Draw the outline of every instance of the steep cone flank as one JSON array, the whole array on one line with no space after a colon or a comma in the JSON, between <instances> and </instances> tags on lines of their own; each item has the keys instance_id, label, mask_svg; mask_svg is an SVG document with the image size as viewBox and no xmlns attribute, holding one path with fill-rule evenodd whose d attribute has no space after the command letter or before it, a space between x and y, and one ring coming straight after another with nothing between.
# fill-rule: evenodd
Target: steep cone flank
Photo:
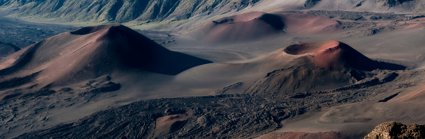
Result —
<instances>
[{"instance_id":1,"label":"steep cone flank","mask_svg":"<svg viewBox=\"0 0 425 139\"><path fill-rule=\"evenodd\" d=\"M285 67L268 73L266 77L256 82L246 90L250 93L266 95L276 95L282 97L289 97L294 96L299 97L309 94L304 92L311 92L329 90L353 88L360 86L365 86L384 83L397 77L395 73L391 74L387 72L380 72L380 70L401 70L405 68L404 66L388 63L375 61L368 58L344 43L336 41L325 41L327 42L313 43L308 43L292 45L284 49L284 53L294 56L290 63ZM294 95L298 93L303 93L300 95Z\"/></svg>"},{"instance_id":2,"label":"steep cone flank","mask_svg":"<svg viewBox=\"0 0 425 139\"><path fill-rule=\"evenodd\" d=\"M17 77L23 77L37 73L36 80L42 83L48 84L53 83L62 83L76 82L81 80L94 78L106 74L110 74L115 71L140 70L169 75L174 75L192 67L211 62L206 60L180 53L170 51L135 31L123 26L99 26L95 27L88 27L69 33L65 33L52 37L21 51L19 56L10 57L9 63L0 63L0 67L4 67L0 72L0 82Z\"/></svg>"},{"instance_id":3,"label":"steep cone flank","mask_svg":"<svg viewBox=\"0 0 425 139\"><path fill-rule=\"evenodd\" d=\"M122 30L128 30L124 28L126 27L124 27L119 25L114 26L112 25L101 25L99 26L85 27L75 31L70 32L71 34L78 35L85 35L99 31L104 30L120 28L122 28Z\"/></svg>"},{"instance_id":4,"label":"steep cone flank","mask_svg":"<svg viewBox=\"0 0 425 139\"><path fill-rule=\"evenodd\" d=\"M90 27L81 29L70 33L73 34L84 34L101 31L108 30L99 37L97 41L103 41L107 42L109 46L108 51L115 52L111 55L115 55L120 64L131 67L135 68L144 69L153 72L171 75L174 75L194 66L202 64L209 63L209 61L201 59L184 54L170 51L151 40L141 35L137 32L130 29L124 26L111 26L113 27L105 26L101 26L97 27Z\"/></svg>"},{"instance_id":5,"label":"steep cone flank","mask_svg":"<svg viewBox=\"0 0 425 139\"><path fill-rule=\"evenodd\" d=\"M327 42L315 43L310 43L298 44L292 45L283 50L290 55L307 55L316 66L321 67L344 66L357 69L362 70L370 71L376 69L384 69L397 70L404 69L404 67L398 65L387 63L375 61L370 59L354 49L348 45L344 43L336 41L325 41Z\"/></svg>"}]
</instances>

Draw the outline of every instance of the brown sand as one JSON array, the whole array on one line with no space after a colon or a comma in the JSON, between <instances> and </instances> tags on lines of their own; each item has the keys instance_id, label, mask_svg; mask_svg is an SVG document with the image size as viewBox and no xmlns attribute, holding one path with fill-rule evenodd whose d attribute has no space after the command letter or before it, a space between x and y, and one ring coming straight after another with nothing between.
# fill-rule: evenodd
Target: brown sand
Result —
<instances>
[{"instance_id":1,"label":"brown sand","mask_svg":"<svg viewBox=\"0 0 425 139\"><path fill-rule=\"evenodd\" d=\"M260 139L341 139L342 137L339 133L335 132L296 132L285 132L281 133L277 133L267 134L257 138Z\"/></svg>"}]
</instances>

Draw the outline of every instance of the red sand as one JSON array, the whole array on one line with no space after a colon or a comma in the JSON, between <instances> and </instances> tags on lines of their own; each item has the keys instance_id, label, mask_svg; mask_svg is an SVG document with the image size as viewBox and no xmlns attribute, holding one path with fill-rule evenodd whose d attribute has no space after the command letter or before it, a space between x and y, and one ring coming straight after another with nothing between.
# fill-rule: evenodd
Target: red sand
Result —
<instances>
[{"instance_id":1,"label":"red sand","mask_svg":"<svg viewBox=\"0 0 425 139\"><path fill-rule=\"evenodd\" d=\"M251 13L248 13L234 16L225 18L215 21L200 29L202 33L208 32L203 39L210 42L229 41L233 41L251 39L260 37L264 37L268 35L277 33L282 32L284 28L284 24L280 16L278 15L271 14L259 12L255 12Z\"/></svg>"},{"instance_id":2,"label":"red sand","mask_svg":"<svg viewBox=\"0 0 425 139\"><path fill-rule=\"evenodd\" d=\"M202 36L202 38L208 42L238 41L241 41L259 38L279 33L300 34L313 34L330 32L334 32L338 30L339 24L336 20L330 19L326 17L304 14L281 14L275 13L253 12L232 16L220 19L206 25L195 31L195 36Z\"/></svg>"},{"instance_id":3,"label":"red sand","mask_svg":"<svg viewBox=\"0 0 425 139\"><path fill-rule=\"evenodd\" d=\"M307 35L325 33L330 33L335 32L339 30L340 23L337 20L331 19L327 17L320 16L305 14L284 14L282 17L286 26L286 30L284 31L288 32L286 33Z\"/></svg>"}]
</instances>

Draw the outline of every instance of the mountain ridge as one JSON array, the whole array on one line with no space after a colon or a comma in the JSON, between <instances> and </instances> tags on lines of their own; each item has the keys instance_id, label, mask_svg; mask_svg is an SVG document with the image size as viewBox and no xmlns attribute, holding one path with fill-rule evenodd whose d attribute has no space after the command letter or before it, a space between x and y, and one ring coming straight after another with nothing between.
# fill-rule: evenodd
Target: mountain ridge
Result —
<instances>
[{"instance_id":1,"label":"mountain ridge","mask_svg":"<svg viewBox=\"0 0 425 139\"><path fill-rule=\"evenodd\" d=\"M138 24L166 21L180 21L195 17L210 18L220 17L224 14L231 14L242 11L257 11L266 12L273 9L260 9L265 5L272 5L279 10L292 10L296 9L313 10L337 10L360 11L368 10L374 12L393 12L397 11L406 12L424 12L425 2L417 0L345 0L336 2L328 0L314 0L296 1L292 0L275 2L262 0L188 0L184 1L174 0L149 0L145 1L135 0L112 0L108 1L102 0L83 0L79 1L65 0L40 1L36 0L19 1L13 0L0 0L0 7L10 11L10 13L21 17L39 17L47 19L51 19L55 22L77 22L110 23L116 22L119 23L126 23L130 22ZM249 8L254 6L253 10ZM287 8L288 6L293 8Z\"/></svg>"},{"instance_id":2,"label":"mountain ridge","mask_svg":"<svg viewBox=\"0 0 425 139\"><path fill-rule=\"evenodd\" d=\"M104 22L120 22L139 21L146 22L168 20L179 20L188 18L199 15L208 15L212 13L225 13L234 10L240 10L258 2L260 0L205 0L190 0L186 1L166 0L149 0L145 1L135 0L113 0L109 1L101 0L85 0L79 1L67 0L41 1L33 0L23 1L4 0L0 2L1 6L18 11L20 15L27 16L33 16L35 15L47 18L54 18L59 17L66 21L81 21Z\"/></svg>"}]
</instances>

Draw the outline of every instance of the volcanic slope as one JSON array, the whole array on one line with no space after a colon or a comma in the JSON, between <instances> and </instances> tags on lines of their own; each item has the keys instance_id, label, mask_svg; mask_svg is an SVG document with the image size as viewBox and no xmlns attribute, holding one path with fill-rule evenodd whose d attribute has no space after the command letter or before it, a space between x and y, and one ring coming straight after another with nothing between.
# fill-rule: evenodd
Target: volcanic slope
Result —
<instances>
[{"instance_id":1,"label":"volcanic slope","mask_svg":"<svg viewBox=\"0 0 425 139\"><path fill-rule=\"evenodd\" d=\"M203 64L210 63L210 61L198 58L181 53L170 51L135 31L121 25L115 26L103 25L105 26L86 27L76 31L63 33L47 39L17 52L6 58L0 64L0 79L1 89L21 87L41 88L54 85L67 85L78 82L99 77L103 75L110 75L116 72L124 71L141 71L139 73L154 73L168 75L175 75L187 69Z\"/></svg>"},{"instance_id":2,"label":"volcanic slope","mask_svg":"<svg viewBox=\"0 0 425 139\"><path fill-rule=\"evenodd\" d=\"M330 0L322 0L322 1L316 4L313 9L325 9L332 8L336 10L348 9L350 10L359 11L363 10L379 12L387 11L398 12L424 12L423 7L424 9L424 2L421 0L345 0L338 2L337 2Z\"/></svg>"},{"instance_id":3,"label":"volcanic slope","mask_svg":"<svg viewBox=\"0 0 425 139\"><path fill-rule=\"evenodd\" d=\"M327 42L313 43L308 43L292 45L284 49L281 53L285 53L293 56L289 63L286 67L273 71L267 74L266 77L256 82L244 92L262 95L271 96L293 96L298 93L302 93L318 91L324 91L339 90L362 87L378 84L390 81L397 77L397 73L387 72L382 72L386 70L402 70L406 68L400 65L372 60L363 55L348 45L344 43L336 41L325 41Z\"/></svg>"},{"instance_id":4,"label":"volcanic slope","mask_svg":"<svg viewBox=\"0 0 425 139\"><path fill-rule=\"evenodd\" d=\"M243 9L258 2L260 0L183 0L185 1L177 0L96 0L81 0L77 1L73 0L60 0L48 1L30 0L26 1L2 0L0 4L1 5L10 9L17 9L19 15L27 16L30 15L35 15L47 18L54 18L63 19L68 21L101 22L117 22L140 21L145 22L167 20L171 19L176 20L185 19L196 16L204 16L212 14L220 14Z\"/></svg>"},{"instance_id":5,"label":"volcanic slope","mask_svg":"<svg viewBox=\"0 0 425 139\"><path fill-rule=\"evenodd\" d=\"M240 64L247 70L255 67L270 68L277 66L295 66L301 68L310 68L313 73L311 76L315 78L330 78L335 75L334 79L327 81L330 85L323 83L323 85L332 89L334 83L342 79L351 78L355 79L356 75L342 74L339 70L350 70L368 74L366 79L373 78L370 82L364 86L360 83L350 86L352 90L325 91L304 96L289 94L294 97L280 97L287 94L272 94L265 92L250 94L224 95L167 99L161 99L142 101L121 107L103 111L74 122L23 134L17 138L67 137L72 138L90 137L95 138L110 136L117 138L170 138L174 137L191 138L213 138L218 136L232 138L253 138L286 125L279 123L286 119L311 111L315 111L321 108L360 101L376 92L360 90L371 86L381 88L382 86L372 86L378 84L383 84L393 80L397 75L397 71L391 71L405 68L401 66L372 60L361 54L342 42L334 41L327 42L293 45L289 47L255 59ZM293 73L302 83L312 84L317 82L310 82L304 75L296 73L293 68L284 72ZM338 133L326 133L326 135L316 134L318 136L339 138ZM267 88L266 83L259 82L255 84ZM280 82L282 86L294 85L288 82ZM225 70L232 70L231 65L227 65ZM241 74L249 73L247 71L237 70ZM211 68L214 64L208 64L203 66ZM221 76L227 77L225 72L220 72ZM278 88L287 91L293 88ZM210 75L208 79L213 80L214 76ZM366 63L359 65L359 60ZM345 83L349 85L353 85L350 81ZM299 135L288 135L295 138ZM190 70L197 70L201 66ZM317 72L323 70L322 74ZM365 88L356 88L357 86ZM383 75L382 79L379 75ZM99 134L92 134L94 132Z\"/></svg>"},{"instance_id":6,"label":"volcanic slope","mask_svg":"<svg viewBox=\"0 0 425 139\"><path fill-rule=\"evenodd\" d=\"M19 1L13 0L0 0L0 7L7 9L11 13L19 16L30 17L35 16L53 20L49 20L57 22L92 22L96 23L101 22L120 22L118 23L132 22L137 24L154 22L169 21L178 21L191 18L202 19L220 17L224 14L233 14L248 11L261 11L266 12L296 10L302 9L311 10L322 10L331 11L335 10L360 11L387 12L396 12L423 13L425 8L425 3L420 0L343 0L336 2L332 0L294 0L276 1L254 0L187 0L183 1L169 0L148 0L144 1L136 0L112 0L108 1L100 0L83 0L79 1L69 0L42 1L34 0ZM31 18L34 20L37 18Z\"/></svg>"},{"instance_id":7,"label":"volcanic slope","mask_svg":"<svg viewBox=\"0 0 425 139\"><path fill-rule=\"evenodd\" d=\"M341 0L337 1L331 0L305 0L301 1L297 0L287 0L283 1L263 1L258 4L255 8L258 10L297 10L301 9L308 10L314 10L337 11L358 11L381 12L394 12L415 13L421 13L425 12L424 9L425 5L424 1L420 0Z\"/></svg>"}]
</instances>

